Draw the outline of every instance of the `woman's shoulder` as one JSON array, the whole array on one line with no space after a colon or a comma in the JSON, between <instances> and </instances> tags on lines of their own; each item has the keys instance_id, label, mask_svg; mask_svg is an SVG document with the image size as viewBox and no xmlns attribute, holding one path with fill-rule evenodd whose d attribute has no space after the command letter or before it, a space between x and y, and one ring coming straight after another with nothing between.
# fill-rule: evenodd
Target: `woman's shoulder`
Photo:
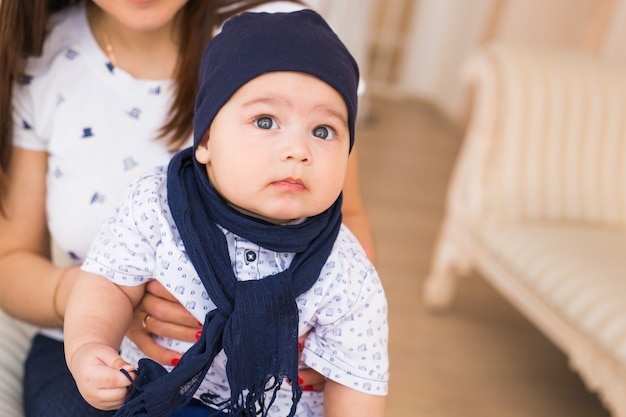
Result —
<instances>
[{"instance_id":1,"label":"woman's shoulder","mask_svg":"<svg viewBox=\"0 0 626 417\"><path fill-rule=\"evenodd\" d=\"M49 30L51 31L58 27L66 25L70 27L76 24L85 19L85 15L86 11L84 2L79 2L79 3L66 7L54 13L50 16L49 23Z\"/></svg>"},{"instance_id":2,"label":"woman's shoulder","mask_svg":"<svg viewBox=\"0 0 626 417\"><path fill-rule=\"evenodd\" d=\"M76 47L83 41L86 33L89 29L86 16L85 7L83 3L68 7L53 14L50 18L48 26L48 33L45 39L41 55L28 58L26 69L27 75L32 76L47 72L51 69L53 61L62 54L71 60L72 49L77 54Z\"/></svg>"},{"instance_id":3,"label":"woman's shoulder","mask_svg":"<svg viewBox=\"0 0 626 417\"><path fill-rule=\"evenodd\" d=\"M265 12L269 13L286 12L291 12L301 10L307 8L303 5L295 2L289 1L272 1L261 4L249 9L248 11L253 12Z\"/></svg>"},{"instance_id":4,"label":"woman's shoulder","mask_svg":"<svg viewBox=\"0 0 626 417\"><path fill-rule=\"evenodd\" d=\"M89 31L84 3L65 8L52 15L48 23L46 38L40 55L28 57L22 74L16 81L12 99L16 124L25 128L16 131L15 143L26 148L37 149L45 149L47 145L42 144L40 138L49 137L54 111L59 103L63 101L61 93L65 87L74 85L78 77L86 72L80 62L77 46L84 41L86 31Z\"/></svg>"},{"instance_id":5,"label":"woman's shoulder","mask_svg":"<svg viewBox=\"0 0 626 417\"><path fill-rule=\"evenodd\" d=\"M245 10L244 12L271 13L286 13L306 9L307 7L303 5L296 2L288 1L270 1L255 6ZM220 26L216 28L214 35L220 32L223 26Z\"/></svg>"}]
</instances>

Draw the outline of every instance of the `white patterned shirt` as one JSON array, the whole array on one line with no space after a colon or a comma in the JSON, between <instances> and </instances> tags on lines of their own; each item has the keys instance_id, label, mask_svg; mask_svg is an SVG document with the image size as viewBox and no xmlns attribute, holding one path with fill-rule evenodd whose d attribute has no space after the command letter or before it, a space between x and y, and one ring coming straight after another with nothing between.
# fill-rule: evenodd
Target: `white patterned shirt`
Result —
<instances>
[{"instance_id":1,"label":"white patterned shirt","mask_svg":"<svg viewBox=\"0 0 626 417\"><path fill-rule=\"evenodd\" d=\"M379 276L356 239L346 227L342 226L334 247L315 284L296 299L299 315L299 336L313 330L307 338L302 355L302 362L328 378L359 391L377 395L387 395L388 361L387 345L388 331L386 298ZM83 269L105 276L118 285L125 286L143 285L152 279L157 279L191 312L198 321L203 322L207 313L215 308L188 257L167 205L166 168L160 168L146 174L130 185L128 196L116 214L103 224L83 265ZM233 270L238 280L261 279L265 276L279 273L289 267L295 254L271 252L225 230ZM217 356L196 396L209 392L227 400L230 393L225 371L226 357L222 351ZM297 416L323 416L323 393L306 391L298 405ZM270 412L272 416L286 415L291 405L291 387L285 382ZM136 365L143 355L128 339L122 345L123 358ZM191 344L159 337L156 342L170 349L184 352Z\"/></svg>"}]
</instances>

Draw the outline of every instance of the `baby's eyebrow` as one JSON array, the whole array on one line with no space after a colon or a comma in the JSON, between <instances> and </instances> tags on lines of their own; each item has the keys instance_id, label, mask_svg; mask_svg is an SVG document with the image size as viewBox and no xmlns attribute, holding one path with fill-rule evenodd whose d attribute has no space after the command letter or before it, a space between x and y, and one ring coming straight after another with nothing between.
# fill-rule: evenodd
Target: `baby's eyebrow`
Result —
<instances>
[{"instance_id":1,"label":"baby's eyebrow","mask_svg":"<svg viewBox=\"0 0 626 417\"><path fill-rule=\"evenodd\" d=\"M347 115L333 109L334 108L323 107L322 109L329 117L333 117L338 119L344 123L347 123Z\"/></svg>"},{"instance_id":2,"label":"baby's eyebrow","mask_svg":"<svg viewBox=\"0 0 626 417\"><path fill-rule=\"evenodd\" d=\"M264 96L251 99L242 104L243 107L250 107L261 104L291 108L294 107L290 100L277 96ZM321 104L312 109L316 111L319 110L329 117L335 118L346 124L348 123L347 114L330 107Z\"/></svg>"},{"instance_id":3,"label":"baby's eyebrow","mask_svg":"<svg viewBox=\"0 0 626 417\"><path fill-rule=\"evenodd\" d=\"M249 107L254 105L261 104L278 105L289 106L290 104L288 100L278 97L271 97L261 97L252 99L243 103L243 107Z\"/></svg>"}]
</instances>

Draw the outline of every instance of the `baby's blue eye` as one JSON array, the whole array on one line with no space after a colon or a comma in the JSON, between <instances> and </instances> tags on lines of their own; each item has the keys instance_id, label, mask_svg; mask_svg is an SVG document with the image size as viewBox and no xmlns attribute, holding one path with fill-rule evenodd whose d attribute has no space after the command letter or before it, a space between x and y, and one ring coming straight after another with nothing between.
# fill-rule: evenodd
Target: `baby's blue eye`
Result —
<instances>
[{"instance_id":1,"label":"baby's blue eye","mask_svg":"<svg viewBox=\"0 0 626 417\"><path fill-rule=\"evenodd\" d=\"M314 129L313 130L313 136L314 136L321 139L327 139L332 138L332 133L330 129L328 127L324 126L319 126Z\"/></svg>"},{"instance_id":2,"label":"baby's blue eye","mask_svg":"<svg viewBox=\"0 0 626 417\"><path fill-rule=\"evenodd\" d=\"M255 123L258 128L265 129L272 129L277 128L275 120L268 116L262 116L255 120Z\"/></svg>"}]
</instances>

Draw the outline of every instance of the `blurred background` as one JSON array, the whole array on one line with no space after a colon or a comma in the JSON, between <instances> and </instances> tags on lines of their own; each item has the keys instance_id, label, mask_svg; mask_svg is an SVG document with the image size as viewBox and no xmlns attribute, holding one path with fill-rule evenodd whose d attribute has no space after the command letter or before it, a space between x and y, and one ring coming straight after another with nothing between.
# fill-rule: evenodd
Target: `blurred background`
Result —
<instances>
[{"instance_id":1,"label":"blurred background","mask_svg":"<svg viewBox=\"0 0 626 417\"><path fill-rule=\"evenodd\" d=\"M608 411L568 365L568 358L481 278L474 275L460 285L452 307L442 314L427 313L421 299L422 284L430 267L437 234L442 221L450 175L463 139L470 109L470 94L460 77L463 64L478 47L494 40L540 47L560 47L584 50L609 60L625 62L626 0L308 0L334 27L358 59L368 89L361 100L359 129L357 138L362 189L377 241L377 267L385 285L389 301L391 376L387 412L388 417L609 417Z\"/></svg>"},{"instance_id":2,"label":"blurred background","mask_svg":"<svg viewBox=\"0 0 626 417\"><path fill-rule=\"evenodd\" d=\"M459 78L459 68L477 46L493 40L544 47L555 46L588 50L610 60L626 62L626 49L624 43L626 32L626 1L622 0L306 0L309 4L325 16L354 54L368 83L368 97L377 96L400 99L410 97L428 101L454 122L462 121L466 111L467 97Z\"/></svg>"},{"instance_id":3,"label":"blurred background","mask_svg":"<svg viewBox=\"0 0 626 417\"><path fill-rule=\"evenodd\" d=\"M460 285L452 307L443 314L428 314L421 301L422 283L430 267L437 234L442 221L450 175L463 139L470 108L470 94L460 78L462 65L478 47L494 40L545 47L554 46L585 50L609 60L626 63L626 0L305 0L328 20L356 57L368 89L361 98L357 138L363 195L377 242L377 266L387 292L389 303L391 374L387 417L609 417L609 412L569 367L567 359L556 347L480 277L475 276Z\"/></svg>"}]
</instances>

